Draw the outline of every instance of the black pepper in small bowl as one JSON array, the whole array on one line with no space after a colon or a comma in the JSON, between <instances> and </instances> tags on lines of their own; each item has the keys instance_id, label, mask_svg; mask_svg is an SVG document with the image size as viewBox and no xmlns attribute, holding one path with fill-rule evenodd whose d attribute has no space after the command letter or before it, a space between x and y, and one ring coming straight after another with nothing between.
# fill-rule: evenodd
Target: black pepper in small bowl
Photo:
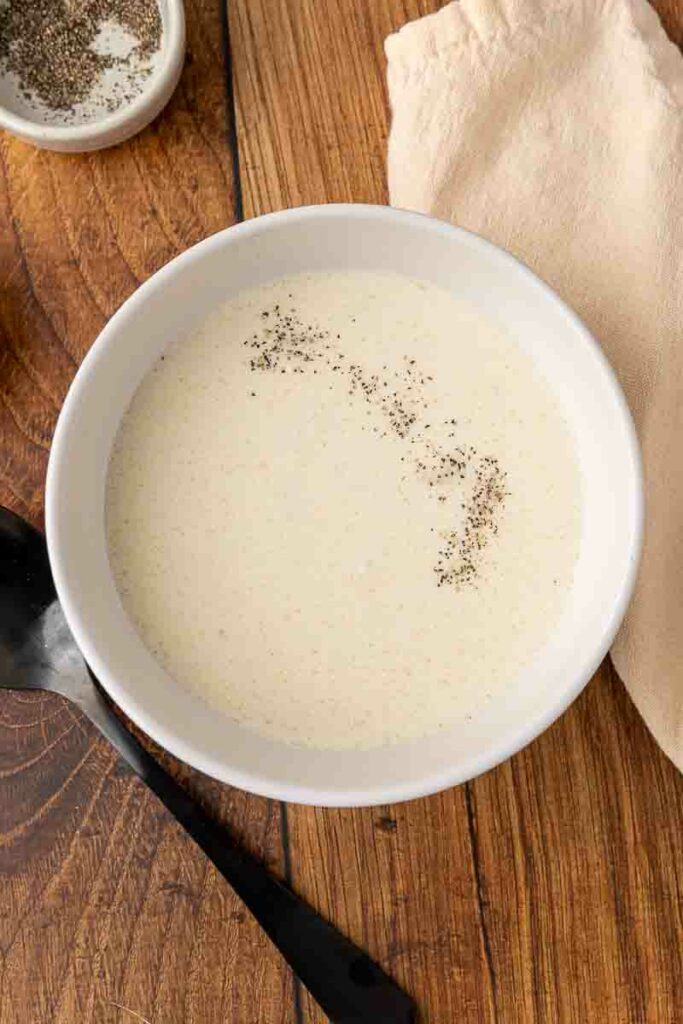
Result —
<instances>
[{"instance_id":1,"label":"black pepper in small bowl","mask_svg":"<svg viewBox=\"0 0 683 1024\"><path fill-rule=\"evenodd\" d=\"M0 125L36 144L59 149L90 149L121 141L148 123L166 103L177 82L184 57L184 15L181 0L0 0ZM131 107L131 128L108 133L101 129L102 140L94 141L99 125L115 114L117 122L127 118ZM70 130L77 133L82 144L67 138ZM91 125L93 138L86 141Z\"/></svg>"}]
</instances>

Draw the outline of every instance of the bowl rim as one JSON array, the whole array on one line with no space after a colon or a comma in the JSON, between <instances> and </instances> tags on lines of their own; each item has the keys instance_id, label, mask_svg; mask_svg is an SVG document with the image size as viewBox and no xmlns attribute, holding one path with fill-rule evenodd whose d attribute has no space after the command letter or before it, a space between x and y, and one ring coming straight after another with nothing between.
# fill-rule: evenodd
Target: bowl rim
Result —
<instances>
[{"instance_id":1,"label":"bowl rim","mask_svg":"<svg viewBox=\"0 0 683 1024\"><path fill-rule=\"evenodd\" d=\"M184 61L186 30L183 0L166 0L166 16L163 29L162 61L152 75L147 86L132 100L111 113L82 124L68 125L49 125L16 113L0 102L0 127L25 140L30 140L39 146L48 144L56 146L94 148L124 141L128 128L132 134L141 129L160 112L178 82Z\"/></svg>"},{"instance_id":2,"label":"bowl rim","mask_svg":"<svg viewBox=\"0 0 683 1024\"><path fill-rule=\"evenodd\" d=\"M224 229L200 241L165 264L133 292L108 321L86 355L70 387L56 426L48 466L46 488L46 534L54 581L67 622L83 654L107 692L136 725L176 757L216 779L264 797L309 805L338 807L380 805L427 796L475 778L519 751L549 727L580 693L596 671L610 647L626 611L635 584L643 542L644 500L642 460L634 422L619 382L601 347L580 319L548 285L515 256L474 232L420 213L381 205L348 203L311 205L266 214ZM457 236L507 266L538 290L576 330L594 358L595 368L611 391L627 443L625 459L631 470L630 516L632 521L631 548L623 553L628 565L600 642L578 659L572 684L559 693L549 694L547 706L507 739L462 763L405 781L341 790L283 782L272 774L249 772L209 755L175 729L166 727L136 701L134 694L120 685L89 640L88 630L77 607L77 592L59 546L60 517L69 513L59 505L61 466L70 455L63 441L82 394L88 388L101 354L146 297L184 264L240 238L266 231L271 227L328 217L346 219L357 216L381 221L387 219L403 221L407 225Z\"/></svg>"}]
</instances>

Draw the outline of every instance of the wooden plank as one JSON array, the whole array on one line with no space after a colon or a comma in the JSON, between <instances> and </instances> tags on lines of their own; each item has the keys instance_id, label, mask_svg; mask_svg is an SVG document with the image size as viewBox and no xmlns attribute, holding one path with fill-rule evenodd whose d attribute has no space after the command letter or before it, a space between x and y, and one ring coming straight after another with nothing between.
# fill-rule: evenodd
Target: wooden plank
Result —
<instances>
[{"instance_id":1,"label":"wooden plank","mask_svg":"<svg viewBox=\"0 0 683 1024\"><path fill-rule=\"evenodd\" d=\"M683 939L683 859L679 848L683 817L683 780L654 744L618 681L604 665L581 699L545 735L506 764L473 783L423 801L378 809L335 811L290 807L288 813L294 885L382 962L419 998L425 1020L435 1023L625 1021L673 1024L681 1012L680 944ZM233 0L229 5L245 212L250 215L297 204L333 201L385 202L384 165L387 121L382 40L390 30L440 4L413 0ZM682 0L661 0L662 13L673 36L683 37ZM304 993L302 1004L307 1023L324 1019Z\"/></svg>"},{"instance_id":2,"label":"wooden plank","mask_svg":"<svg viewBox=\"0 0 683 1024\"><path fill-rule=\"evenodd\" d=\"M439 0L347 0L331 0L323 5L315 0L231 0L229 5L238 123L240 163L246 217L306 203L345 201L386 202L385 151L387 123L382 42L385 36L413 17L441 7Z\"/></svg>"},{"instance_id":3,"label":"wooden plank","mask_svg":"<svg viewBox=\"0 0 683 1024\"><path fill-rule=\"evenodd\" d=\"M651 0L653 6L658 13L660 18L669 37L680 49L683 45L683 5L682 0Z\"/></svg>"},{"instance_id":4,"label":"wooden plank","mask_svg":"<svg viewBox=\"0 0 683 1024\"><path fill-rule=\"evenodd\" d=\"M291 979L282 962L236 898L160 806L78 714L57 697L4 693L0 695L0 1017L2 1024L135 1022L130 1009L156 1024L266 1020L286 1024L294 1019ZM103 153L75 157L39 152L5 135L0 139L0 501L39 523L48 447L58 411L76 367L108 317L143 279L181 250L234 220L232 157L229 149L220 6L212 0L187 2L189 57L179 90L163 117L132 142ZM177 775L254 849L280 870L283 856L278 805L218 785L167 760Z\"/></svg>"}]
</instances>

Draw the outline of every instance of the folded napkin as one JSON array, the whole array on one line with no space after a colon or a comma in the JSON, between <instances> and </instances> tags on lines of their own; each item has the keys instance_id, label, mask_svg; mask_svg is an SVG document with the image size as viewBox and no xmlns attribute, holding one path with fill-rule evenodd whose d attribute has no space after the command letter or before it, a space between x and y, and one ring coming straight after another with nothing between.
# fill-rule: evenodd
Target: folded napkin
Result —
<instances>
[{"instance_id":1,"label":"folded napkin","mask_svg":"<svg viewBox=\"0 0 683 1024\"><path fill-rule=\"evenodd\" d=\"M683 60L645 0L462 0L405 27L386 40L389 91L393 115L387 162L391 204L429 213L469 228L509 249L539 273L580 315L604 348L626 391L643 447L648 508L644 557L633 603L612 651L614 663L657 741L679 768L683 769L683 448L683 298Z\"/></svg>"}]
</instances>

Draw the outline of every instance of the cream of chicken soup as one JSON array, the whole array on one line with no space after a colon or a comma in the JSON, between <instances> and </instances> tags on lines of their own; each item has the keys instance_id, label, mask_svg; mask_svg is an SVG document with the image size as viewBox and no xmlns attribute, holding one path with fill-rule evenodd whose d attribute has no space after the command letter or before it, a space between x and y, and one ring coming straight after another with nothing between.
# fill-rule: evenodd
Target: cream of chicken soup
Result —
<instances>
[{"instance_id":1,"label":"cream of chicken soup","mask_svg":"<svg viewBox=\"0 0 683 1024\"><path fill-rule=\"evenodd\" d=\"M107 523L110 558L122 603L147 646L172 677L225 715L257 732L296 744L331 749L385 745L433 733L473 714L512 685L551 632L567 601L580 541L580 478L572 438L555 395L519 344L486 313L464 304L453 291L390 273L358 271L295 275L240 294L212 313L200 328L171 347L142 382L123 420L112 454L108 480Z\"/></svg>"}]
</instances>

